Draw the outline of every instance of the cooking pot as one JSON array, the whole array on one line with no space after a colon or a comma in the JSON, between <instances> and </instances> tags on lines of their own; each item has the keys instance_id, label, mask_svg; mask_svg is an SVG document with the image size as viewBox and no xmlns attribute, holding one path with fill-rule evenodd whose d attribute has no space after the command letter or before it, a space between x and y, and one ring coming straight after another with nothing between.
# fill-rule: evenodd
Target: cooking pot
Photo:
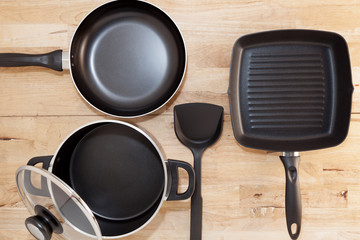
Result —
<instances>
[{"instance_id":1,"label":"cooking pot","mask_svg":"<svg viewBox=\"0 0 360 240\"><path fill-rule=\"evenodd\" d=\"M183 200L191 197L194 190L195 177L192 166L186 162L173 160L165 160L154 140L143 131L128 123L112 120L106 120L89 123L77 129L65 139L53 156L45 156L32 158L27 165L19 168L16 175L17 186L20 194L25 204L33 216L26 219L25 224L32 235L39 239L50 239L53 232L66 238L77 239L100 239L104 238L109 239L127 236L136 232L142 228L154 218L164 201ZM178 168L184 169L190 178L187 190L183 193L178 193ZM42 162L42 169L33 166Z\"/></svg>"}]
</instances>

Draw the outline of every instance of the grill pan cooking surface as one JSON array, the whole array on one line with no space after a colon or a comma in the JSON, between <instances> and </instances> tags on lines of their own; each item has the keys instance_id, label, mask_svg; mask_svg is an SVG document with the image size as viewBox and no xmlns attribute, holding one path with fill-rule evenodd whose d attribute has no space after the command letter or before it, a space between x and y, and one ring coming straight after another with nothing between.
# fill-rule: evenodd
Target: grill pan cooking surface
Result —
<instances>
[{"instance_id":1,"label":"grill pan cooking surface","mask_svg":"<svg viewBox=\"0 0 360 240\"><path fill-rule=\"evenodd\" d=\"M346 137L349 124L351 104L351 94L353 90L351 79L351 71L347 45L345 41L340 35L328 32L305 30L280 30L247 35L239 39L234 46L231 68L229 94L232 120L235 137L240 144L252 148L277 151L302 151L330 147L341 143Z\"/></svg>"}]
</instances>

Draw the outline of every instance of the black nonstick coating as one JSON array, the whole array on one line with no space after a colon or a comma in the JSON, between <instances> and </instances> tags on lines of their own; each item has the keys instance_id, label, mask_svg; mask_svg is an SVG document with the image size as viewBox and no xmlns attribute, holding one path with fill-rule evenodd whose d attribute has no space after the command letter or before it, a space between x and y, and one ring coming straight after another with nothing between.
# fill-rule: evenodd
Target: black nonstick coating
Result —
<instances>
[{"instance_id":1,"label":"black nonstick coating","mask_svg":"<svg viewBox=\"0 0 360 240\"><path fill-rule=\"evenodd\" d=\"M347 45L344 39L338 34L329 32L305 30L280 30L251 34L240 38L234 45L231 66L229 92L231 115L234 134L238 142L244 146L259 149L277 151L301 151L331 147L341 143L347 135L350 119L352 91L351 69Z\"/></svg>"},{"instance_id":2,"label":"black nonstick coating","mask_svg":"<svg viewBox=\"0 0 360 240\"><path fill-rule=\"evenodd\" d=\"M186 66L186 54L184 42L179 30L173 21L162 11L153 5L140 1L115 1L106 4L96 9L87 16L79 26L74 35L71 46L71 70L75 85L81 94L91 105L104 112L119 116L138 116L155 110L167 102L177 90L182 80Z\"/></svg>"},{"instance_id":3,"label":"black nonstick coating","mask_svg":"<svg viewBox=\"0 0 360 240\"><path fill-rule=\"evenodd\" d=\"M104 125L97 127L84 136L78 144L72 154L70 164L70 176L71 186L87 204L94 214L104 219L113 220L127 220L135 218L149 210L155 203L163 192L165 178L162 160L154 146L146 137L134 129L125 125L109 123Z\"/></svg>"}]
</instances>

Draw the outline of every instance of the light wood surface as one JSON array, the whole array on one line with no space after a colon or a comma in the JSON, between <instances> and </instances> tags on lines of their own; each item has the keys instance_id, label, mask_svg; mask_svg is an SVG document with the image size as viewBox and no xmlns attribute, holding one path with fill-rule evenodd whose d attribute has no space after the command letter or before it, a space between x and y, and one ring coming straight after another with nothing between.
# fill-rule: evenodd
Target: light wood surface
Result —
<instances>
[{"instance_id":1,"label":"light wood surface","mask_svg":"<svg viewBox=\"0 0 360 240\"><path fill-rule=\"evenodd\" d=\"M341 1L335 0L276 1L208 0L150 0L167 12L175 21L183 33L187 45L188 65L186 77L178 93L164 108L148 116L134 119L119 119L138 125L154 137L167 157L192 162L192 156L189 150L178 141L173 130L173 107L178 104L190 102L206 102L221 105L225 108L224 130L219 141L204 153L202 164L203 226L203 240L261 239L276 240L289 239L286 228L284 202L285 175L278 153L251 150L241 147L233 137L227 94L229 70L232 47L237 38L248 33L276 29L317 29L338 32L348 41L351 58L354 90L351 124L347 139L340 145L333 148L301 153L300 171L301 191L303 207L303 224L300 239L307 240L325 239L329 240L350 239L360 239L360 149L359 145L360 131L360 2L356 0ZM17 192L15 181L15 171L32 157L54 153L61 141L76 128L91 121L114 118L105 116L90 107L79 95L73 85L69 72L60 73L38 67L0 68L0 239L33 239L25 229L24 219L29 216ZM77 25L88 12L105 1L95 0L30 0L0 0L0 52L15 52L42 53L60 48L67 51L73 33ZM171 240L189 239L190 200L178 202L165 202L159 213L151 223L139 232L124 239ZM183 174L180 181L185 185L186 179Z\"/></svg>"}]
</instances>

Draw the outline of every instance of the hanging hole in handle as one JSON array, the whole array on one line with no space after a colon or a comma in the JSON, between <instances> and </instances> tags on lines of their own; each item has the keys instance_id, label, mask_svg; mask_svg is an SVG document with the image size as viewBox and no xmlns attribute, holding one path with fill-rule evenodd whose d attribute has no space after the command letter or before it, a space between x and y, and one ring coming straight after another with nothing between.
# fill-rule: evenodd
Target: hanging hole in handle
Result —
<instances>
[{"instance_id":1,"label":"hanging hole in handle","mask_svg":"<svg viewBox=\"0 0 360 240\"><path fill-rule=\"evenodd\" d=\"M186 192L188 188L189 184L189 176L185 169L181 168L178 168L178 180L179 186L178 184L177 194L182 194Z\"/></svg>"},{"instance_id":2,"label":"hanging hole in handle","mask_svg":"<svg viewBox=\"0 0 360 240\"><path fill-rule=\"evenodd\" d=\"M294 222L291 226L291 232L294 236L297 232L298 230L298 225L295 223Z\"/></svg>"}]
</instances>

